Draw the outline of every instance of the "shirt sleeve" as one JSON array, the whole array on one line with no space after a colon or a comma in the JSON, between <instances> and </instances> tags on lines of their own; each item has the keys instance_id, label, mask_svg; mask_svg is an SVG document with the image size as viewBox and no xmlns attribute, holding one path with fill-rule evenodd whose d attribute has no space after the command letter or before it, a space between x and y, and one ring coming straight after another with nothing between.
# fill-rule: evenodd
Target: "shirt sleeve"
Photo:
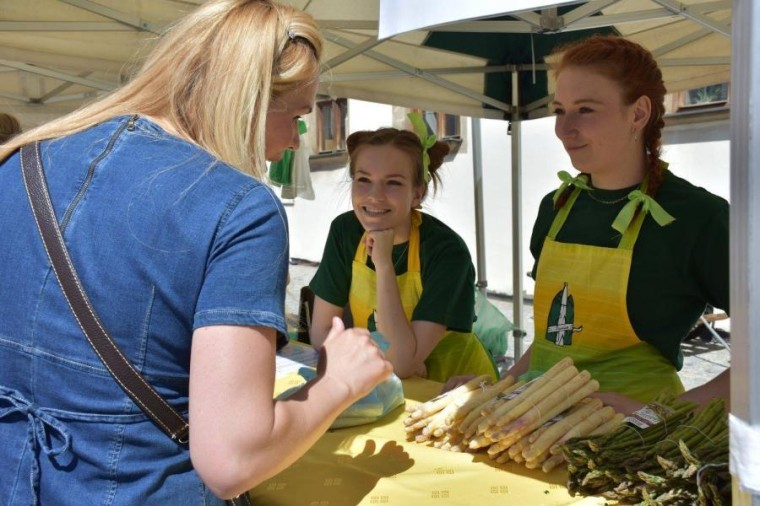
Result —
<instances>
[{"instance_id":1,"label":"shirt sleeve","mask_svg":"<svg viewBox=\"0 0 760 506\"><path fill-rule=\"evenodd\" d=\"M421 268L423 290L420 300L413 313L412 320L429 321L444 325L450 330L470 333L474 319L474 295L475 271L469 251L464 243L453 231L449 231L453 236L437 244L421 246L422 263Z\"/></svg>"},{"instance_id":2,"label":"shirt sleeve","mask_svg":"<svg viewBox=\"0 0 760 506\"><path fill-rule=\"evenodd\" d=\"M242 325L270 327L284 333L288 332L285 317L285 292L289 255L287 218L280 202L270 189L262 185L255 185L238 202L231 204L229 210L220 223L210 254L194 317L194 329L211 325Z\"/></svg>"},{"instance_id":3,"label":"shirt sleeve","mask_svg":"<svg viewBox=\"0 0 760 506\"><path fill-rule=\"evenodd\" d=\"M351 253L346 228L348 224L345 219L338 217L331 224L321 261L309 285L313 292L319 297L327 302L336 306L343 307L347 304L351 282L353 257Z\"/></svg>"},{"instance_id":4,"label":"shirt sleeve","mask_svg":"<svg viewBox=\"0 0 760 506\"><path fill-rule=\"evenodd\" d=\"M693 255L697 281L703 293L704 300L714 307L729 312L729 295L730 291L729 282L730 278L729 263L729 207L726 203L717 210L710 221L701 231L701 236L698 240L699 247L694 249Z\"/></svg>"}]
</instances>

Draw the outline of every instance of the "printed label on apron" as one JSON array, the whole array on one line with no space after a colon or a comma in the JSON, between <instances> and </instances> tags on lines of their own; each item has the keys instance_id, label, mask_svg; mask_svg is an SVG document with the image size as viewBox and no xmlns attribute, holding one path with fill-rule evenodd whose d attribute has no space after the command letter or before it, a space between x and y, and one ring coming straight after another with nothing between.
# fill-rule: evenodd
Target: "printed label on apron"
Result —
<instances>
[{"instance_id":1,"label":"printed label on apron","mask_svg":"<svg viewBox=\"0 0 760 506\"><path fill-rule=\"evenodd\" d=\"M562 289L554 296L549 313L545 338L558 346L568 346L572 344L572 334L583 330L583 326L574 327L574 318L575 314L573 296L569 294L568 283L565 282Z\"/></svg>"}]
</instances>

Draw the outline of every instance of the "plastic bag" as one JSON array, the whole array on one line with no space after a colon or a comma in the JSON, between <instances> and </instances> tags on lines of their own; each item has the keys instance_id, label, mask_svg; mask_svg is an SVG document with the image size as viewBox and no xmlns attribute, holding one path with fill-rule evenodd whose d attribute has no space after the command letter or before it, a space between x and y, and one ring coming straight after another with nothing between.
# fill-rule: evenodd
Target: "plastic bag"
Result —
<instances>
[{"instance_id":1,"label":"plastic bag","mask_svg":"<svg viewBox=\"0 0 760 506\"><path fill-rule=\"evenodd\" d=\"M473 325L472 331L491 354L495 358L501 357L505 355L508 348L508 335L514 328L513 324L497 307L493 305L481 291L476 289L475 292L475 311L476 319Z\"/></svg>"},{"instance_id":2,"label":"plastic bag","mask_svg":"<svg viewBox=\"0 0 760 506\"><path fill-rule=\"evenodd\" d=\"M299 136L299 147L296 151L286 150L280 160L270 164L269 177L271 183L282 187L281 194L283 198L293 199L299 197L308 200L314 200L315 196L312 184L309 158L311 150L308 143L307 128L306 123L302 120L298 120Z\"/></svg>"},{"instance_id":3,"label":"plastic bag","mask_svg":"<svg viewBox=\"0 0 760 506\"><path fill-rule=\"evenodd\" d=\"M292 198L299 197L306 200L315 200L315 195L312 183L309 156L310 150L306 135L300 134L300 147L295 151L292 164L292 181L290 187L283 187L283 197L287 196L289 189Z\"/></svg>"},{"instance_id":4,"label":"plastic bag","mask_svg":"<svg viewBox=\"0 0 760 506\"><path fill-rule=\"evenodd\" d=\"M389 378L375 387L368 395L360 399L345 410L341 414L333 423L330 428L339 428L356 426L375 422L397 407L404 404L404 395L402 383L398 376L392 373ZM299 370L298 374L308 382L316 377L316 369L309 367L304 367ZM387 350L387 343L379 332L370 333L383 351ZM278 396L278 399L284 399L292 395L302 387L298 386L287 390Z\"/></svg>"}]
</instances>

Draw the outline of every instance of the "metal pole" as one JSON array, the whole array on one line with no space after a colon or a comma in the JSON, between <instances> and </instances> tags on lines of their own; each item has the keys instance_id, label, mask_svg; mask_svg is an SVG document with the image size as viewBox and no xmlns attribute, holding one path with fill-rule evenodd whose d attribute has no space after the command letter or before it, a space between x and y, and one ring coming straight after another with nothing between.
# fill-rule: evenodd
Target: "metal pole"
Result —
<instances>
[{"instance_id":1,"label":"metal pole","mask_svg":"<svg viewBox=\"0 0 760 506\"><path fill-rule=\"evenodd\" d=\"M760 132L760 63L756 55L760 54L760 34L756 28L760 25L760 4L750 0L735 0L733 4L733 27L731 81L731 173L730 248L731 290L730 294L732 351L731 358L731 414L749 427L757 440L760 436L760 342L757 338L760 333L760 320L755 316L760 305L760 266L756 260L760 254L760 199L756 198L760 190L760 144L757 139ZM742 475L733 474L732 504L760 506L760 497L741 489ZM731 438L731 457L746 461L742 456L755 451L754 445ZM745 469L744 472L756 473L758 469Z\"/></svg>"},{"instance_id":2,"label":"metal pole","mask_svg":"<svg viewBox=\"0 0 760 506\"><path fill-rule=\"evenodd\" d=\"M523 353L523 340L525 333L523 329L523 278L522 255L522 224L521 177L521 124L519 114L519 73L516 68L512 73L512 99L513 111L510 125L511 129L511 159L512 191L512 244L513 266L513 289L514 357L516 362Z\"/></svg>"},{"instance_id":3,"label":"metal pole","mask_svg":"<svg viewBox=\"0 0 760 506\"><path fill-rule=\"evenodd\" d=\"M484 219L482 149L482 138L480 118L473 117L471 120L472 128L473 160L474 194L476 237L477 279L476 286L485 297L487 289L486 260L485 256Z\"/></svg>"}]
</instances>

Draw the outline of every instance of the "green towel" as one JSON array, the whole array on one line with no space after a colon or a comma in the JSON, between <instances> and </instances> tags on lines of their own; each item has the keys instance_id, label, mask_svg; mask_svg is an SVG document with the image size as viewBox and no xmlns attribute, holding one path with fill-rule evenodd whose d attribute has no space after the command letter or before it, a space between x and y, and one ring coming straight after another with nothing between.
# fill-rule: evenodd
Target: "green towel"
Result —
<instances>
[{"instance_id":1,"label":"green towel","mask_svg":"<svg viewBox=\"0 0 760 506\"><path fill-rule=\"evenodd\" d=\"M284 151L281 159L270 163L269 172L269 178L271 182L279 186L289 186L292 182L292 163L294 152L288 149L289 150Z\"/></svg>"},{"instance_id":2,"label":"green towel","mask_svg":"<svg viewBox=\"0 0 760 506\"><path fill-rule=\"evenodd\" d=\"M288 149L284 151L281 159L270 163L269 172L269 178L272 183L281 186L288 186L292 185L292 173L294 154L293 150ZM307 130L306 122L299 118L298 125L299 136L305 134Z\"/></svg>"}]
</instances>

